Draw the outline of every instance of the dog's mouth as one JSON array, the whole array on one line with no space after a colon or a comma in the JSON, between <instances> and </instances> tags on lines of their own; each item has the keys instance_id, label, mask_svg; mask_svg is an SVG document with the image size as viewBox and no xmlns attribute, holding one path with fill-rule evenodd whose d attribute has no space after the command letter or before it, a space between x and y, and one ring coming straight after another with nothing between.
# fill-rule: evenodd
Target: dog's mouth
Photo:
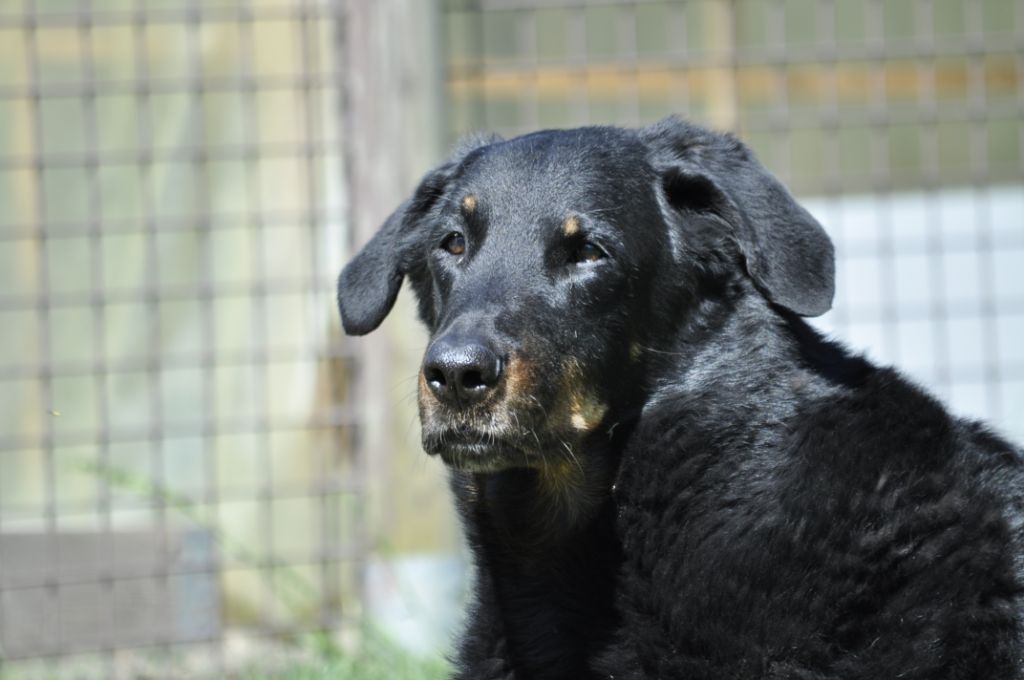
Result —
<instances>
[{"instance_id":1,"label":"dog's mouth","mask_svg":"<svg viewBox=\"0 0 1024 680\"><path fill-rule=\"evenodd\" d=\"M525 447L520 437L510 433L463 427L444 427L436 430L424 432L423 447L428 454L439 456L446 465L455 469L476 472L492 472L514 467L529 467L536 464L537 453Z\"/></svg>"}]
</instances>

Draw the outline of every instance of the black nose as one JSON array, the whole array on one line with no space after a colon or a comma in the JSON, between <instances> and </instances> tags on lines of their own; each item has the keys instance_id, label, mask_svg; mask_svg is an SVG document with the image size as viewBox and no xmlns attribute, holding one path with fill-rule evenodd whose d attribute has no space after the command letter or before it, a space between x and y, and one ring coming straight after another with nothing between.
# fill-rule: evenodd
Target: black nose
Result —
<instances>
[{"instance_id":1,"label":"black nose","mask_svg":"<svg viewBox=\"0 0 1024 680\"><path fill-rule=\"evenodd\" d=\"M439 400L452 406L465 407L477 403L487 397L498 384L502 372L501 359L481 338L443 336L433 342L426 353L422 370L428 387Z\"/></svg>"}]
</instances>

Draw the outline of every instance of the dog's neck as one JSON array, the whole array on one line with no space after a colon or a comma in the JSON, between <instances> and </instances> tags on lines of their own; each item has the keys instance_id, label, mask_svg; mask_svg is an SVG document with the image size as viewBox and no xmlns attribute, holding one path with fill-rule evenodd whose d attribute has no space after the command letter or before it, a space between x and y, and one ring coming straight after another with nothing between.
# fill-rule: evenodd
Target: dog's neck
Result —
<instances>
[{"instance_id":1,"label":"dog's neck","mask_svg":"<svg viewBox=\"0 0 1024 680\"><path fill-rule=\"evenodd\" d=\"M515 668L515 677L593 679L585 652L615 629L618 619L613 604L615 578L622 560L621 547L615 533L615 511L611 501L610 480L601 482L608 487L590 500L593 504L582 513L566 508L567 499L553 498L539 470L513 469L492 473L452 472L451 482L477 569L475 600L487 605L479 609L474 625L480 632L462 652L462 662L472 669L483 659L501 658L509 678Z\"/></svg>"},{"instance_id":2,"label":"dog's neck","mask_svg":"<svg viewBox=\"0 0 1024 680\"><path fill-rule=\"evenodd\" d=\"M649 393L643 410L646 415L669 403L678 412L689 412L696 408L715 416L716 404L733 412L750 414L770 412L772 418L783 419L797 411L809 400L821 399L860 381L871 366L859 357L851 356L843 347L824 338L800 317L771 303L750 287L743 295L716 301L693 312L695 318L686 319L673 344L648 357Z\"/></svg>"},{"instance_id":3,"label":"dog's neck","mask_svg":"<svg viewBox=\"0 0 1024 680\"><path fill-rule=\"evenodd\" d=\"M490 473L453 472L451 484L468 530L483 526L520 557L527 558L533 554L544 555L587 531L610 499L612 485L617 471L618 453L627 434L628 425L616 427L614 432L599 431L581 446L576 456L570 462L552 455L559 462L542 468L519 468Z\"/></svg>"}]
</instances>

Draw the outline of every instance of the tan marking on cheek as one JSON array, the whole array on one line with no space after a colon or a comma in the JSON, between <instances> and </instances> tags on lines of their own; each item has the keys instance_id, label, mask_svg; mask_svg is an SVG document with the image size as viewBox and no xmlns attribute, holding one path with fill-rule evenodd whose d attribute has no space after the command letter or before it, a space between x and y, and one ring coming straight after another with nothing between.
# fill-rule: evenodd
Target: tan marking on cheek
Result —
<instances>
[{"instance_id":1,"label":"tan marking on cheek","mask_svg":"<svg viewBox=\"0 0 1024 680\"><path fill-rule=\"evenodd\" d=\"M430 397L430 391L426 381L425 375L421 369L418 378L418 387L417 400L421 422L426 418L433 415L434 411L434 406Z\"/></svg>"},{"instance_id":2,"label":"tan marking on cheek","mask_svg":"<svg viewBox=\"0 0 1024 680\"><path fill-rule=\"evenodd\" d=\"M590 432L598 426L608 409L607 405L589 395L574 394L572 400L570 421L573 428L582 432Z\"/></svg>"},{"instance_id":3,"label":"tan marking on cheek","mask_svg":"<svg viewBox=\"0 0 1024 680\"><path fill-rule=\"evenodd\" d=\"M580 432L589 432L598 426L607 411L607 405L603 403L588 390L583 379L583 371L576 357L569 357L563 361L562 368L560 402L561 423L564 428L566 419L570 428Z\"/></svg>"},{"instance_id":4,"label":"tan marking on cheek","mask_svg":"<svg viewBox=\"0 0 1024 680\"><path fill-rule=\"evenodd\" d=\"M462 209L467 215L472 214L476 210L477 206L477 199L474 195L470 194L465 196L462 201Z\"/></svg>"},{"instance_id":5,"label":"tan marking on cheek","mask_svg":"<svg viewBox=\"0 0 1024 680\"><path fill-rule=\"evenodd\" d=\"M508 431L522 432L524 424L529 425L530 419L522 420L524 414L529 413L532 405L536 400L536 364L512 354L504 368L503 390L493 405L492 418Z\"/></svg>"},{"instance_id":6,"label":"tan marking on cheek","mask_svg":"<svg viewBox=\"0 0 1024 680\"><path fill-rule=\"evenodd\" d=\"M534 364L516 356L512 356L509 361L506 371L506 399L512 401L523 399L532 392Z\"/></svg>"},{"instance_id":7,"label":"tan marking on cheek","mask_svg":"<svg viewBox=\"0 0 1024 680\"><path fill-rule=\"evenodd\" d=\"M563 232L565 236L572 236L578 233L580 229L579 219L575 216L570 216L563 222Z\"/></svg>"}]
</instances>

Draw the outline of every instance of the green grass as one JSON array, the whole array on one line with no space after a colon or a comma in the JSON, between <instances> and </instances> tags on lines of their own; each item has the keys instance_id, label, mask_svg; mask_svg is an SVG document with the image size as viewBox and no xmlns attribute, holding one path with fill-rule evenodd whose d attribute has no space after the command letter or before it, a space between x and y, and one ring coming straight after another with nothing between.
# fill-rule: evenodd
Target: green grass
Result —
<instances>
[{"instance_id":1,"label":"green grass","mask_svg":"<svg viewBox=\"0 0 1024 680\"><path fill-rule=\"evenodd\" d=\"M299 666L272 674L262 674L256 673L243 676L247 680L442 680L449 677L449 669L443 662L414 660L408 657L395 659L351 658Z\"/></svg>"},{"instance_id":2,"label":"green grass","mask_svg":"<svg viewBox=\"0 0 1024 680\"><path fill-rule=\"evenodd\" d=\"M443 680L449 677L451 668L442 659L418 657L405 651L380 633L370 631L364 639L361 648L357 654L332 653L320 659L298 664L278 672L266 673L255 671L241 675L246 680Z\"/></svg>"},{"instance_id":3,"label":"green grass","mask_svg":"<svg viewBox=\"0 0 1024 680\"><path fill-rule=\"evenodd\" d=\"M204 680L446 680L451 674L450 666L438 657L425 658L409 653L380 631L371 626L364 632L356 650L343 652L337 645L314 640L300 642L288 652L278 647L267 651L267 660L262 668L255 665L229 671L226 675L213 675L179 664L173 659L150 659L147 670L139 670L134 677L147 680L158 677L188 677ZM102 677L101 666L64 665L59 663L53 667L13 665L7 667L0 658L0 680L83 680ZM294 653L295 659L288 661L282 658L282 653Z\"/></svg>"}]
</instances>

